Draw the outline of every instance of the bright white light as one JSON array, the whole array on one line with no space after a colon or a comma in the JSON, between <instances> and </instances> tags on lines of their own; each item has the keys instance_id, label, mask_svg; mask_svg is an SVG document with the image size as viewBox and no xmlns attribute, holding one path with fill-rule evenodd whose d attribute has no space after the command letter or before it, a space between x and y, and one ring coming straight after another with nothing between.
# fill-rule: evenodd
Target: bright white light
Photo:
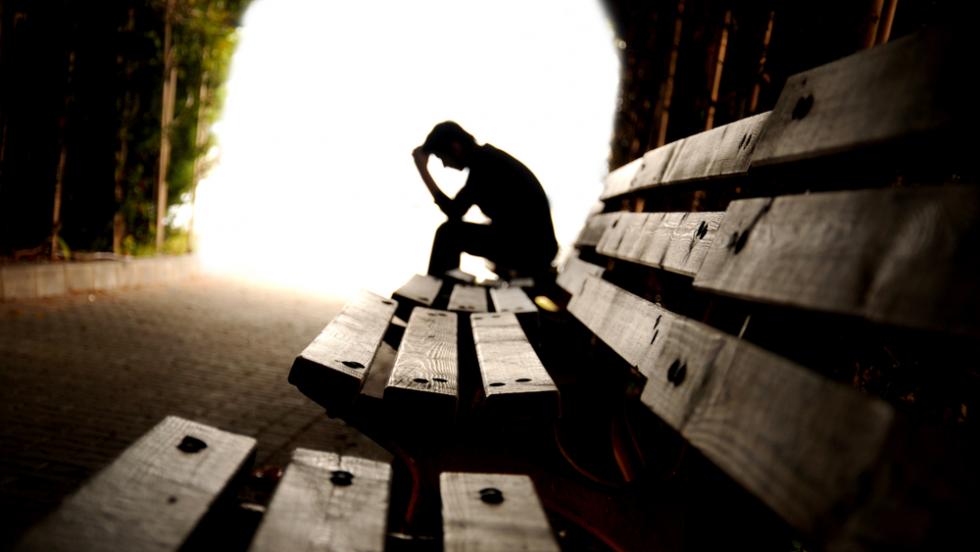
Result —
<instances>
[{"instance_id":1,"label":"bright white light","mask_svg":"<svg viewBox=\"0 0 980 552\"><path fill-rule=\"evenodd\" d=\"M444 219L417 175L410 154L436 122L456 120L481 142L488 142L516 156L533 170L549 195L559 241L569 245L598 195L608 152L618 80L618 64L612 31L598 0L524 2L515 0L484 2L454 0L347 2L308 0L258 0L247 12L231 73L224 116L216 130L222 150L221 162L199 188L195 225L204 266L285 285L342 295L362 287L387 295L415 272L425 272L433 231ZM429 165L435 179L450 196L464 183L465 174L444 168L435 160Z\"/></svg>"}]
</instances>

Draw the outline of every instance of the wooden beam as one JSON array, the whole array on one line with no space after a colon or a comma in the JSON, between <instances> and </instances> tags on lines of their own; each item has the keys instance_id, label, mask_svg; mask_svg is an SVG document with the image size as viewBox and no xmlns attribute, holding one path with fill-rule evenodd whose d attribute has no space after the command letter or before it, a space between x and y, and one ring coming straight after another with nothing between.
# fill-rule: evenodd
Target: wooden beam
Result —
<instances>
[{"instance_id":1,"label":"wooden beam","mask_svg":"<svg viewBox=\"0 0 980 552\"><path fill-rule=\"evenodd\" d=\"M481 377L486 410L493 415L514 417L555 418L559 409L558 390L528 340L515 314L505 313L493 313L471 315L472 330Z\"/></svg>"},{"instance_id":2,"label":"wooden beam","mask_svg":"<svg viewBox=\"0 0 980 552\"><path fill-rule=\"evenodd\" d=\"M464 312L488 312L487 292L485 287L462 284L456 284L451 293L447 309L451 311Z\"/></svg>"},{"instance_id":3,"label":"wooden beam","mask_svg":"<svg viewBox=\"0 0 980 552\"><path fill-rule=\"evenodd\" d=\"M380 344L397 307L397 302L365 291L353 299L295 359L288 380L305 394L329 410L345 407L358 395Z\"/></svg>"},{"instance_id":4,"label":"wooden beam","mask_svg":"<svg viewBox=\"0 0 980 552\"><path fill-rule=\"evenodd\" d=\"M391 464L361 458L299 448L294 451L292 459L280 482L249 550L255 552L293 550L350 550L383 552L385 546L387 517L391 478Z\"/></svg>"},{"instance_id":5,"label":"wooden beam","mask_svg":"<svg viewBox=\"0 0 980 552\"><path fill-rule=\"evenodd\" d=\"M491 288L489 291L495 312L504 313L537 313L537 308L521 287L508 287L506 288Z\"/></svg>"},{"instance_id":6,"label":"wooden beam","mask_svg":"<svg viewBox=\"0 0 980 552\"><path fill-rule=\"evenodd\" d=\"M859 316L890 324L980 336L980 295L976 291L976 275L980 265L976 252L976 237L980 231L980 189L974 186L948 186L838 192L742 200L731 203L713 245L695 279L694 287L746 299Z\"/></svg>"},{"instance_id":7,"label":"wooden beam","mask_svg":"<svg viewBox=\"0 0 980 552\"><path fill-rule=\"evenodd\" d=\"M440 475L444 542L444 551L451 552L515 551L520 550L546 552L559 550L530 478L524 475L515 475L445 472Z\"/></svg>"},{"instance_id":8,"label":"wooden beam","mask_svg":"<svg viewBox=\"0 0 980 552\"><path fill-rule=\"evenodd\" d=\"M438 416L445 420L454 417L457 403L458 388L457 314L420 307L413 310L384 393L384 401L394 414L409 416Z\"/></svg>"},{"instance_id":9,"label":"wooden beam","mask_svg":"<svg viewBox=\"0 0 980 552\"><path fill-rule=\"evenodd\" d=\"M66 551L73 550L114 551L119 550L174 551L181 547L198 523L235 475L246 468L255 450L256 440L170 415L134 443L110 464L64 501L56 511L29 532L20 544L20 550Z\"/></svg>"},{"instance_id":10,"label":"wooden beam","mask_svg":"<svg viewBox=\"0 0 980 552\"><path fill-rule=\"evenodd\" d=\"M921 32L789 77L750 161L753 167L789 162L880 145L927 133L940 141L959 139L962 135L954 130L968 125L966 121L975 121L962 80L963 67L970 65L961 37L948 29L938 28Z\"/></svg>"},{"instance_id":11,"label":"wooden beam","mask_svg":"<svg viewBox=\"0 0 980 552\"><path fill-rule=\"evenodd\" d=\"M724 212L701 212L697 213L622 213L616 224L608 229L595 249L601 254L693 277L700 268L715 238L724 215Z\"/></svg>"}]
</instances>

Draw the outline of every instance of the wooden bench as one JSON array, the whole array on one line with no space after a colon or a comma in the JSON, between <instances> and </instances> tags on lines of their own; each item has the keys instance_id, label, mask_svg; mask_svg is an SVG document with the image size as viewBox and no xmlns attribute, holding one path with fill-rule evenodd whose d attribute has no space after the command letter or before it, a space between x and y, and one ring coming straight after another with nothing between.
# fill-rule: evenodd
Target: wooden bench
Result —
<instances>
[{"instance_id":1,"label":"wooden bench","mask_svg":"<svg viewBox=\"0 0 980 552\"><path fill-rule=\"evenodd\" d=\"M965 139L976 125L957 74L968 62L963 39L941 30L929 30L792 76L773 109L654 149L608 176L594 214L588 218L557 278L566 312L548 316L521 287L483 287L455 276L415 276L389 298L365 292L353 300L295 360L288 378L300 391L392 452L395 461L385 463L329 452L297 450L252 542L254 550L326 545L372 550L394 545L415 550L528 549L700 550L709 549L945 550L969 547L977 514L976 359L979 332L980 194ZM68 510L91 510L91 503L72 498ZM181 432L170 431L166 447L171 454ZM73 518L59 510L51 519Z\"/></svg>"},{"instance_id":2,"label":"wooden bench","mask_svg":"<svg viewBox=\"0 0 980 552\"><path fill-rule=\"evenodd\" d=\"M976 355L980 293L975 277L980 259L980 190L966 160L963 139L972 130L955 72L965 60L956 36L934 29L798 74L789 80L774 109L658 147L609 175L594 214L586 222L557 279L570 319L545 321L518 288L490 289L463 281L416 276L385 301L396 301L362 337L374 344L389 336L382 386L342 386L345 397L319 401L331 411L345 404L348 420L385 440L392 438L421 456L454 439L446 428L486 435L479 413L523 417L539 441L554 430L553 447L546 453L506 449L526 462L480 449L498 464L534 472L549 454L561 457L574 476L557 482L541 469L534 475L552 512L588 493L574 479L614 488L620 508L593 536L629 549L656 540L669 549L756 545L783 537L827 549L928 549L963 542L976 507L975 443L965 420L977 401L975 370L950 368ZM671 507L663 504L685 493L729 506L729 522L719 523L719 507L688 502L680 515L684 530L653 522L650 532L618 525ZM303 352L290 379L316 400L321 378L364 376L322 359L314 362L321 376L304 375L315 355ZM420 419L439 422L437 435L406 430L405 421ZM675 480L681 472L695 481L666 493L649 480ZM399 342L397 324L383 327L394 311L408 323ZM532 315L534 332L504 312ZM665 450L676 452L676 460L648 460ZM658 501L641 495L653 492L675 497ZM445 469L445 455L426 460Z\"/></svg>"}]
</instances>

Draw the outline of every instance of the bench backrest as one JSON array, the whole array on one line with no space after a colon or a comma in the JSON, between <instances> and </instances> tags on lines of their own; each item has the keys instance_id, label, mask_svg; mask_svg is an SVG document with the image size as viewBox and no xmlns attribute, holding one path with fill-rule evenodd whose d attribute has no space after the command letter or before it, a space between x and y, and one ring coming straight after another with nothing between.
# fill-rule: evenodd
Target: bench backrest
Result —
<instances>
[{"instance_id":1,"label":"bench backrest","mask_svg":"<svg viewBox=\"0 0 980 552\"><path fill-rule=\"evenodd\" d=\"M977 399L975 387L937 398L936 390L970 378L949 367L956 355L975 351L980 333L980 288L975 277L980 260L980 193L975 176L962 173L967 104L962 93L962 37L932 29L791 77L773 110L659 147L609 175L601 197L605 208L588 219L557 281L571 295L568 310L643 379L642 403L727 474L797 529L825 544L869 548L957 542L978 483L967 456L956 453L965 436L933 414L936 399L954 415ZM915 407L915 392L922 392L923 406Z\"/></svg>"}]
</instances>

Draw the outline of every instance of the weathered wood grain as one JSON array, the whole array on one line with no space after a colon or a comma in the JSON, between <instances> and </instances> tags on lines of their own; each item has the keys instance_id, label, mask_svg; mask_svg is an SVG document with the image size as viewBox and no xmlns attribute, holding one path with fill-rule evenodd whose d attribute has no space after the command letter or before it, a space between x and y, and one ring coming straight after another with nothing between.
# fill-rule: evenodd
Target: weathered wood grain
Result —
<instances>
[{"instance_id":1,"label":"weathered wood grain","mask_svg":"<svg viewBox=\"0 0 980 552\"><path fill-rule=\"evenodd\" d=\"M603 213L589 217L574 244L577 247L593 247L597 245L603 234L607 229L619 215L618 213Z\"/></svg>"},{"instance_id":2,"label":"weathered wood grain","mask_svg":"<svg viewBox=\"0 0 980 552\"><path fill-rule=\"evenodd\" d=\"M537 312L537 308L521 287L508 287L506 288L493 288L489 290L492 302L495 312L508 313L528 313Z\"/></svg>"},{"instance_id":3,"label":"weathered wood grain","mask_svg":"<svg viewBox=\"0 0 980 552\"><path fill-rule=\"evenodd\" d=\"M524 475L515 475L445 472L440 475L444 542L444 550L448 552L517 551L555 551L559 550L530 478Z\"/></svg>"},{"instance_id":4,"label":"weathered wood grain","mask_svg":"<svg viewBox=\"0 0 980 552\"><path fill-rule=\"evenodd\" d=\"M29 532L19 546L20 550L56 551L79 550L106 551L129 550L161 551L178 549L232 478L245 467L255 449L255 439L222 431L212 427L170 415L127 449L106 468L100 472L64 501L55 512Z\"/></svg>"},{"instance_id":5,"label":"weathered wood grain","mask_svg":"<svg viewBox=\"0 0 980 552\"><path fill-rule=\"evenodd\" d=\"M455 313L419 307L413 310L384 393L384 402L394 404L401 409L417 406L420 410L451 416L455 410L458 393L458 374L457 317Z\"/></svg>"},{"instance_id":6,"label":"weathered wood grain","mask_svg":"<svg viewBox=\"0 0 980 552\"><path fill-rule=\"evenodd\" d=\"M488 308L486 288L481 286L475 286L463 284L456 284L453 288L449 301L447 309L452 311L463 312L487 312Z\"/></svg>"},{"instance_id":7,"label":"weathered wood grain","mask_svg":"<svg viewBox=\"0 0 980 552\"><path fill-rule=\"evenodd\" d=\"M409 281L395 292L392 297L399 298L404 298L424 306L433 307L442 286L442 280L432 276L415 274L411 277Z\"/></svg>"},{"instance_id":8,"label":"weathered wood grain","mask_svg":"<svg viewBox=\"0 0 980 552\"><path fill-rule=\"evenodd\" d=\"M299 448L294 451L292 460L277 488L250 549L254 552L291 550L299 552L325 550L384 551L387 516L390 489L391 471L390 464L361 458Z\"/></svg>"},{"instance_id":9,"label":"weathered wood grain","mask_svg":"<svg viewBox=\"0 0 980 552\"><path fill-rule=\"evenodd\" d=\"M529 342L515 314L508 313L473 315L470 319L487 409L492 415L552 417L557 416L559 405L557 388Z\"/></svg>"},{"instance_id":10,"label":"weathered wood grain","mask_svg":"<svg viewBox=\"0 0 980 552\"><path fill-rule=\"evenodd\" d=\"M678 140L647 152L643 157L641 166L627 191L635 191L662 185L741 174L746 173L760 134L770 115L765 112Z\"/></svg>"},{"instance_id":11,"label":"weathered wood grain","mask_svg":"<svg viewBox=\"0 0 980 552\"><path fill-rule=\"evenodd\" d=\"M573 296L568 306L569 312L578 319L631 365L635 367L648 355L650 350L661 348L665 332L673 321L674 315L668 311L623 290L595 276L590 276L585 279L581 292Z\"/></svg>"},{"instance_id":12,"label":"weathered wood grain","mask_svg":"<svg viewBox=\"0 0 980 552\"><path fill-rule=\"evenodd\" d=\"M899 139L919 133L952 128L960 119L973 117L961 71L973 62L965 53L971 50L956 44L952 33L940 28L918 33L789 77L783 89L752 158L752 166L759 166L819 156Z\"/></svg>"},{"instance_id":13,"label":"weathered wood grain","mask_svg":"<svg viewBox=\"0 0 980 552\"><path fill-rule=\"evenodd\" d=\"M662 269L691 277L696 274L709 250L724 216L724 212L696 212L692 213L622 213L616 224L607 230L597 246L597 253Z\"/></svg>"},{"instance_id":14,"label":"weathered wood grain","mask_svg":"<svg viewBox=\"0 0 980 552\"><path fill-rule=\"evenodd\" d=\"M397 307L396 300L384 298L368 292L362 292L353 299L301 353L294 361L288 380L304 393L328 409L341 406L352 400L359 392L376 352Z\"/></svg>"},{"instance_id":15,"label":"weathered wood grain","mask_svg":"<svg viewBox=\"0 0 980 552\"><path fill-rule=\"evenodd\" d=\"M811 534L836 524L859 507L862 478L874 470L895 415L886 403L863 395L757 347L690 320L675 320L665 337L664 348L641 361L641 369L649 378L640 399L679 431L689 441L740 484L760 498L791 524Z\"/></svg>"},{"instance_id":16,"label":"weathered wood grain","mask_svg":"<svg viewBox=\"0 0 980 552\"><path fill-rule=\"evenodd\" d=\"M638 158L631 162L618 168L607 175L604 181L604 189L600 197L602 199L611 198L629 191L632 183L643 162L643 158Z\"/></svg>"},{"instance_id":17,"label":"weathered wood grain","mask_svg":"<svg viewBox=\"0 0 980 552\"><path fill-rule=\"evenodd\" d=\"M980 260L980 190L972 185L824 193L732 202L709 253L694 281L696 287L742 298L848 314L897 325L976 335L980 332L980 288L975 284Z\"/></svg>"},{"instance_id":18,"label":"weathered wood grain","mask_svg":"<svg viewBox=\"0 0 980 552\"><path fill-rule=\"evenodd\" d=\"M579 293L586 278L591 275L601 277L604 271L602 267L583 261L576 255L572 253L566 260L556 279L556 283L567 292L572 295Z\"/></svg>"}]
</instances>

